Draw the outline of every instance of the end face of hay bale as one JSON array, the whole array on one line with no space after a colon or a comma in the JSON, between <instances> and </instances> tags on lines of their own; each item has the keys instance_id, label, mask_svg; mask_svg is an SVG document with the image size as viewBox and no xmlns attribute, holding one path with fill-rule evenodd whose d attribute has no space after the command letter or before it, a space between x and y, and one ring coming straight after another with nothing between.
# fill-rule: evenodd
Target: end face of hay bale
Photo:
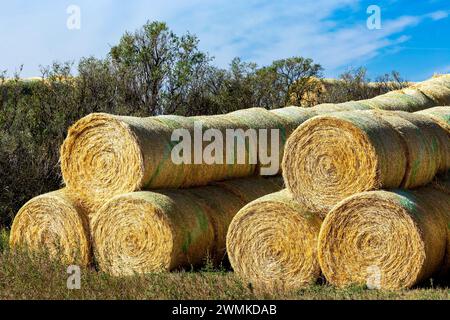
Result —
<instances>
[{"instance_id":1,"label":"end face of hay bale","mask_svg":"<svg viewBox=\"0 0 450 320\"><path fill-rule=\"evenodd\" d=\"M337 113L326 116L319 116L307 121L294 132L288 140L282 164L283 176L288 189L298 201L314 212L325 214L338 202L347 197L358 192L376 189L382 186L389 187L398 187L403 179L406 168L406 158L400 136L386 121L379 119L369 112L363 111Z\"/></svg>"},{"instance_id":2,"label":"end face of hay bale","mask_svg":"<svg viewBox=\"0 0 450 320\"><path fill-rule=\"evenodd\" d=\"M10 244L11 248L26 252L31 255L36 254L47 254L53 259L61 260L63 263L87 266L91 260L91 250L89 232L89 228L86 214L70 196L65 189L39 196L32 199L28 202L20 209L15 218L11 229L10 240Z\"/></svg>"},{"instance_id":3,"label":"end face of hay bale","mask_svg":"<svg viewBox=\"0 0 450 320\"><path fill-rule=\"evenodd\" d=\"M397 193L382 191L373 191L355 195L341 202L328 214L323 223L319 236L319 261L324 275L331 284L342 287L354 284L365 285L383 289L394 289L409 288L425 280L435 272L442 263L444 255L446 242L446 232L438 209L425 206L423 201L415 194L403 191Z\"/></svg>"},{"instance_id":4,"label":"end face of hay bale","mask_svg":"<svg viewBox=\"0 0 450 320\"><path fill-rule=\"evenodd\" d=\"M214 237L213 227L207 215L200 206L187 196L177 191L167 191L163 193L147 192L138 192L117 196L106 203L92 218L92 227L94 251L101 269L116 276L167 271L180 267L187 267L199 265L205 260L212 249Z\"/></svg>"},{"instance_id":5,"label":"end face of hay bale","mask_svg":"<svg viewBox=\"0 0 450 320\"><path fill-rule=\"evenodd\" d=\"M117 194L135 190L141 186L144 175L144 161L137 137L128 124L117 117L105 114L92 114L80 120L69 129L68 135L61 148L61 167L64 180L67 186L83 198L101 202Z\"/></svg>"},{"instance_id":6,"label":"end face of hay bale","mask_svg":"<svg viewBox=\"0 0 450 320\"><path fill-rule=\"evenodd\" d=\"M232 267L239 277L244 281L257 287L277 289L294 290L315 283L321 273L317 257L317 241L321 220L317 215L311 214L297 204L286 190L260 198L244 207L235 217L230 226L227 237L227 250Z\"/></svg>"}]
</instances>

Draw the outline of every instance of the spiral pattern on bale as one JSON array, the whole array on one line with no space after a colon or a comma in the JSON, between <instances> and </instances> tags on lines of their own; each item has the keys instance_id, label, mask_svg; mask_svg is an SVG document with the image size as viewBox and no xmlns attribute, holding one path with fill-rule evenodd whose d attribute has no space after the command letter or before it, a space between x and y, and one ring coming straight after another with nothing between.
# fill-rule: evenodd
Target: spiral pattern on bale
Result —
<instances>
[{"instance_id":1,"label":"spiral pattern on bale","mask_svg":"<svg viewBox=\"0 0 450 320\"><path fill-rule=\"evenodd\" d=\"M116 276L131 275L137 273L147 273L167 271L182 268L189 268L203 265L209 259L218 264L223 261L225 253L225 239L229 224L234 216L247 202L243 201L241 197L226 189L216 186L208 186L188 189L135 192L117 196L111 199L92 216L91 220L94 254L101 270ZM241 179L250 190L258 190L258 197L277 191L281 189L278 185L262 178Z\"/></svg>"},{"instance_id":2,"label":"spiral pattern on bale","mask_svg":"<svg viewBox=\"0 0 450 320\"><path fill-rule=\"evenodd\" d=\"M405 174L407 161L404 148L404 143L396 130L386 121L369 112L362 111L336 113L325 116L318 116L307 121L296 130L287 141L282 166L283 176L288 190L293 194L295 199L312 211L324 215L339 201L355 193L385 187L398 187L403 180Z\"/></svg>"},{"instance_id":3,"label":"spiral pattern on bale","mask_svg":"<svg viewBox=\"0 0 450 320\"><path fill-rule=\"evenodd\" d=\"M250 203L240 210L233 220L229 228L227 236L227 250L230 262L235 272L241 280L256 287L275 289L294 290L315 283L321 274L317 256L317 240L322 220L316 215L310 213L293 199L286 189L260 198Z\"/></svg>"},{"instance_id":4,"label":"spiral pattern on bale","mask_svg":"<svg viewBox=\"0 0 450 320\"><path fill-rule=\"evenodd\" d=\"M90 264L91 260L91 251L88 220L86 208L82 207L79 202L72 197L66 189L61 190L41 195L30 200L19 210L13 222L10 235L10 245L13 249L27 252L32 256L35 254L48 254L50 258L59 260L67 264L76 264L82 266L86 266Z\"/></svg>"},{"instance_id":5,"label":"spiral pattern on bale","mask_svg":"<svg viewBox=\"0 0 450 320\"><path fill-rule=\"evenodd\" d=\"M344 287L355 284L372 286L379 289L395 289L410 288L428 279L442 268L447 244L447 225L450 221L443 213L450 210L448 196L433 188L424 188L417 191L398 191L394 192L374 191L357 194L342 201L328 214L323 223L320 231L318 251L320 266L327 280L335 286Z\"/></svg>"},{"instance_id":6,"label":"spiral pattern on bale","mask_svg":"<svg viewBox=\"0 0 450 320\"><path fill-rule=\"evenodd\" d=\"M250 160L250 147L263 148L245 138L244 163L237 163L237 143L241 138L235 139L235 150L231 150L234 162L230 164L220 163L195 163L194 134L195 122L203 124L203 132L208 129L215 129L221 132L225 140L227 129L256 129L268 129L268 145L266 153L278 152L281 159L287 135L306 116L300 111L301 120L295 117L283 117L261 108L254 108L237 111L226 115L196 117L162 116L143 118L117 116L105 114L91 114L81 119L71 127L61 149L61 165L64 181L70 190L86 201L101 205L112 196L143 189L174 188L206 185L213 181L251 176L256 174L259 158ZM190 164L177 164L172 161L172 151L178 143L171 141L174 129L186 129L190 134L192 155ZM271 129L279 129L279 149L270 150ZM226 144L224 140L223 156L226 157ZM209 143L203 142L201 154Z\"/></svg>"}]
</instances>

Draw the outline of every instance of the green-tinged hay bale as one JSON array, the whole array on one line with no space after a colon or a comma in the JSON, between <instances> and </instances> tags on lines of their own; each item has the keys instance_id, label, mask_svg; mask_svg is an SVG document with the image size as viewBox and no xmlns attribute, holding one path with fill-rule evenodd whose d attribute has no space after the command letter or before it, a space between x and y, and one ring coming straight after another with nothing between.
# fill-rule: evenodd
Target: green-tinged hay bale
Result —
<instances>
[{"instance_id":1,"label":"green-tinged hay bale","mask_svg":"<svg viewBox=\"0 0 450 320\"><path fill-rule=\"evenodd\" d=\"M336 104L330 104L332 103L321 104L314 107L310 108L312 111L318 115L322 115L327 113L331 113L345 111L367 110L371 110L371 107L363 103L360 103L360 101L353 101L344 103Z\"/></svg>"},{"instance_id":2,"label":"green-tinged hay bale","mask_svg":"<svg viewBox=\"0 0 450 320\"><path fill-rule=\"evenodd\" d=\"M293 194L295 199L312 211L325 214L338 202L354 193L376 189L383 187L398 187L402 182L406 171L407 161L403 140L396 130L386 121L368 111L354 111L337 113L313 118L307 121L296 130L287 141L282 166L283 176L288 190Z\"/></svg>"},{"instance_id":3,"label":"green-tinged hay bale","mask_svg":"<svg viewBox=\"0 0 450 320\"><path fill-rule=\"evenodd\" d=\"M438 105L450 105L450 76L449 74L443 75L435 77L427 81L419 83L413 86L415 88L419 90L429 97Z\"/></svg>"},{"instance_id":4,"label":"green-tinged hay bale","mask_svg":"<svg viewBox=\"0 0 450 320\"><path fill-rule=\"evenodd\" d=\"M400 111L412 112L423 109L424 105L427 106L432 106L431 102L430 100L426 101L420 98L417 98L417 93L406 89L389 92L371 99L370 101L376 109Z\"/></svg>"},{"instance_id":5,"label":"green-tinged hay bale","mask_svg":"<svg viewBox=\"0 0 450 320\"><path fill-rule=\"evenodd\" d=\"M310 108L307 108L292 106L276 109L270 111L278 116L284 120L286 124L286 136L288 136L300 125L307 120L311 118L316 115Z\"/></svg>"},{"instance_id":6,"label":"green-tinged hay bale","mask_svg":"<svg viewBox=\"0 0 450 320\"><path fill-rule=\"evenodd\" d=\"M263 108L251 108L249 109L244 109L232 112L226 115L227 118L237 124L241 124L237 127L245 126L258 130L258 143L249 141L250 145L248 148L255 147L259 150L258 155L258 165L257 172L267 176L264 172L261 173L261 168L267 168L270 164L265 163L260 157L260 153L267 156L274 155L278 162L281 163L285 143L292 127L297 121L288 118L284 118ZM278 146L273 151L271 147L272 136L275 134L274 130L278 130L278 139L273 140L278 142ZM260 129L267 130L267 143L261 143ZM274 172L270 175L275 175L279 173L279 169L277 172Z\"/></svg>"},{"instance_id":7,"label":"green-tinged hay bale","mask_svg":"<svg viewBox=\"0 0 450 320\"><path fill-rule=\"evenodd\" d=\"M416 113L421 114L429 117L448 132L449 136L450 134L450 106L445 106L447 107L436 107L424 110Z\"/></svg>"},{"instance_id":8,"label":"green-tinged hay bale","mask_svg":"<svg viewBox=\"0 0 450 320\"><path fill-rule=\"evenodd\" d=\"M19 210L13 222L10 235L10 244L11 248L25 251L32 255L42 253L47 254L54 259L58 259L67 264L74 264L86 266L91 262L91 251L88 220L87 216L88 210L84 207L65 189L61 190L41 195L30 200Z\"/></svg>"},{"instance_id":9,"label":"green-tinged hay bale","mask_svg":"<svg viewBox=\"0 0 450 320\"><path fill-rule=\"evenodd\" d=\"M255 287L293 290L315 283L321 274L317 256L317 240L322 220L316 215L310 213L293 199L286 189L260 198L250 203L240 210L233 220L229 228L227 238L227 252L234 271L245 283L250 283Z\"/></svg>"},{"instance_id":10,"label":"green-tinged hay bale","mask_svg":"<svg viewBox=\"0 0 450 320\"><path fill-rule=\"evenodd\" d=\"M94 252L99 265L102 270L116 276L165 271L203 265L209 257L216 263L220 262L224 257L225 240L228 226L234 216L248 201L228 190L219 186L207 186L188 189L134 192L114 197L92 216L91 221ZM237 184L247 185L255 194L251 196L256 198L281 189L274 184L267 182L262 177L236 180Z\"/></svg>"},{"instance_id":11,"label":"green-tinged hay bale","mask_svg":"<svg viewBox=\"0 0 450 320\"><path fill-rule=\"evenodd\" d=\"M445 144L450 146L447 140L446 133L430 119L424 116L399 111L395 112L378 111L374 113L393 126L402 137L407 163L406 171L402 183L396 187L407 188L412 188L425 185L432 181L441 168L446 171L447 151Z\"/></svg>"},{"instance_id":12,"label":"green-tinged hay bale","mask_svg":"<svg viewBox=\"0 0 450 320\"><path fill-rule=\"evenodd\" d=\"M442 268L447 242L447 227L443 211L450 211L448 196L437 190L430 188L424 188L414 192L410 191L389 192L385 191L374 191L357 194L339 203L327 216L323 222L319 236L319 247L318 251L320 266L327 280L332 284L339 287L343 287L355 284L371 286L382 289L394 289L409 288L426 280L438 272Z\"/></svg>"},{"instance_id":13,"label":"green-tinged hay bale","mask_svg":"<svg viewBox=\"0 0 450 320\"><path fill-rule=\"evenodd\" d=\"M439 158L438 173L446 173L450 168L450 133L436 123L432 118L420 113L416 113L396 112L397 115L409 121L418 127L422 135L423 141L428 140L427 144L431 147L431 152L429 155L437 162ZM449 110L449 116L450 114L450 108Z\"/></svg>"},{"instance_id":14,"label":"green-tinged hay bale","mask_svg":"<svg viewBox=\"0 0 450 320\"><path fill-rule=\"evenodd\" d=\"M272 193L279 191L283 188L282 180L280 177L268 178L264 178L254 177L256 178L240 179L231 180L220 182L215 183L213 184L231 192L237 196L241 199L246 203L248 203L257 199L264 195Z\"/></svg>"},{"instance_id":15,"label":"green-tinged hay bale","mask_svg":"<svg viewBox=\"0 0 450 320\"><path fill-rule=\"evenodd\" d=\"M143 189L174 188L206 185L212 181L251 176L265 160L258 157L258 148L269 155L276 151L281 159L288 131L298 123L297 119L279 116L260 107L238 111L225 115L186 118L179 116L162 116L143 118L117 116L105 114L91 114L81 119L71 127L61 149L61 165L63 177L69 189L87 201L101 203L115 195ZM202 159L196 163L194 156L194 128L195 123L203 125L203 133L208 129L219 129L225 141L227 129L241 129L245 132L249 129L268 129L268 149L263 143L259 145L242 136L234 139L234 150L230 150L232 163L228 164L206 162ZM190 143L185 142L192 152L191 163L175 164L172 158L173 148L180 147L179 142L172 141L172 134L175 129L186 129L191 138ZM270 150L272 129L279 129L278 149ZM215 151L206 149L207 143L202 141L200 155L206 154L206 158L211 159L207 154L214 155ZM239 143L244 144L243 163L239 162L237 150ZM224 140L224 162L226 163L226 144Z\"/></svg>"}]
</instances>

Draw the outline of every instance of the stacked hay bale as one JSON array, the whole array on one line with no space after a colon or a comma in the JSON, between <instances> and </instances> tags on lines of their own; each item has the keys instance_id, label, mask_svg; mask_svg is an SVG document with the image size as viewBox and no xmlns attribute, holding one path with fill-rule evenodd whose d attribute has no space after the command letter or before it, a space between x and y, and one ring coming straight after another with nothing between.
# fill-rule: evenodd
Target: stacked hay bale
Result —
<instances>
[{"instance_id":1,"label":"stacked hay bale","mask_svg":"<svg viewBox=\"0 0 450 320\"><path fill-rule=\"evenodd\" d=\"M256 287L290 290L315 283L320 275L320 268L317 257L317 241L322 219L317 215L310 212L295 201L286 189L260 198L243 207L235 217L230 225L227 237L227 251L232 268L243 281L251 283Z\"/></svg>"},{"instance_id":2,"label":"stacked hay bale","mask_svg":"<svg viewBox=\"0 0 450 320\"><path fill-rule=\"evenodd\" d=\"M284 177L287 187L297 200L311 210L325 215L335 204L347 197L360 192L384 188L409 188L421 186L431 182L437 173L449 170L449 161L450 140L446 131L431 119L421 114L410 114L399 112L391 113L368 111L353 111L336 113L312 118L299 127L291 136L286 145L286 150L282 165ZM442 113L450 115L450 108L443 107Z\"/></svg>"},{"instance_id":3,"label":"stacked hay bale","mask_svg":"<svg viewBox=\"0 0 450 320\"><path fill-rule=\"evenodd\" d=\"M319 236L319 261L324 275L331 284L341 287L356 284L371 284L378 289L395 289L410 288L441 272L448 275L450 239L448 226L450 222L450 196L433 187L425 187L414 191L399 190L395 191L374 191L357 194L342 201L325 217Z\"/></svg>"},{"instance_id":4,"label":"stacked hay bale","mask_svg":"<svg viewBox=\"0 0 450 320\"><path fill-rule=\"evenodd\" d=\"M53 258L58 259L68 264L75 264L83 266L87 266L91 260L91 247L88 222L89 209L81 205L79 200L75 199L73 195L66 188L61 190L38 196L30 200L20 209L15 218L11 229L10 242L11 247L29 251L32 253L42 251L48 254Z\"/></svg>"},{"instance_id":5,"label":"stacked hay bale","mask_svg":"<svg viewBox=\"0 0 450 320\"><path fill-rule=\"evenodd\" d=\"M221 262L225 254L225 239L228 226L236 213L247 203L266 194L281 190L279 183L263 178L250 178L241 181L235 180L218 185L179 190L161 190L157 192L144 191L115 196L92 216L92 231L95 256L101 269L113 275L131 275L137 273L168 271L183 267L197 266L205 263L210 256L216 264Z\"/></svg>"}]
</instances>

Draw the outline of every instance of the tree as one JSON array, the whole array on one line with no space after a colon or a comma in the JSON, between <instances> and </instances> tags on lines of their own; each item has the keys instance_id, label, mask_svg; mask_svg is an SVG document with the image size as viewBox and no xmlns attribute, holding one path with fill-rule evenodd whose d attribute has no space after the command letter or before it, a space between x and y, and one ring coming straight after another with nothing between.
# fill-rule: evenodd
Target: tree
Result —
<instances>
[{"instance_id":1,"label":"tree","mask_svg":"<svg viewBox=\"0 0 450 320\"><path fill-rule=\"evenodd\" d=\"M170 30L164 22L149 22L132 34L127 32L121 39L118 45L111 48L110 55L114 65L123 80L122 87L129 92L129 103L138 104L144 106L150 114L160 114L166 112L174 113L184 102L192 80L195 75L210 59L206 55L198 50L198 40L195 36L188 34L179 37Z\"/></svg>"}]
</instances>

